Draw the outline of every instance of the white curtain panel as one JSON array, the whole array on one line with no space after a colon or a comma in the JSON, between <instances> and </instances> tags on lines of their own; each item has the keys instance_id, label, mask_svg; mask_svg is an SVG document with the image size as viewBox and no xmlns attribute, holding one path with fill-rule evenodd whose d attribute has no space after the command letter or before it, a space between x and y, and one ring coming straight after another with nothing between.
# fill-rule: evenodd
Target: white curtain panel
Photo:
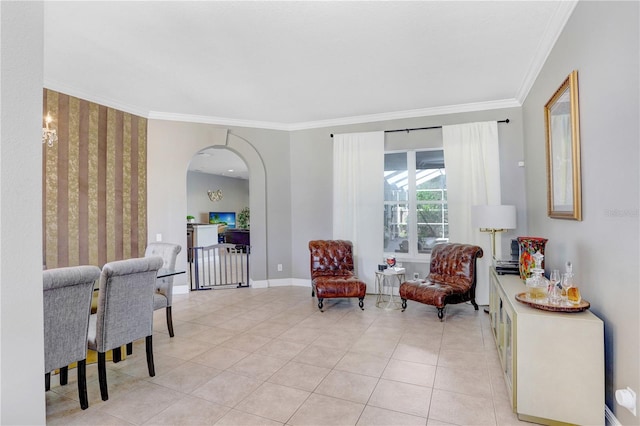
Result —
<instances>
[{"instance_id":1,"label":"white curtain panel","mask_svg":"<svg viewBox=\"0 0 640 426\"><path fill-rule=\"evenodd\" d=\"M333 238L352 241L354 249L354 262L357 275L367 284L367 293L373 293L375 289L375 272L383 257L383 242L384 132L369 132L365 133L335 134L333 140Z\"/></svg>"},{"instance_id":2,"label":"white curtain panel","mask_svg":"<svg viewBox=\"0 0 640 426\"><path fill-rule=\"evenodd\" d=\"M473 228L471 224L471 206L476 205L501 205L499 153L497 121L447 126L443 126L443 142L447 182L449 222L449 240L453 242L478 245L483 248L484 257L477 261L476 303L483 305L489 304L489 268L491 264L491 236ZM500 244L496 243L496 256L500 257Z\"/></svg>"}]
</instances>

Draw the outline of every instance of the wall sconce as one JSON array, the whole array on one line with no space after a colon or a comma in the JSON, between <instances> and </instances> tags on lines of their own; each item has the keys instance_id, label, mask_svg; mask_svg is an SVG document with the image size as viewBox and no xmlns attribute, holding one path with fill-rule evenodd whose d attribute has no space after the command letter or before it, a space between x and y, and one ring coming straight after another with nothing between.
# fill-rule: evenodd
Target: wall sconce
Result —
<instances>
[{"instance_id":1,"label":"wall sconce","mask_svg":"<svg viewBox=\"0 0 640 426\"><path fill-rule=\"evenodd\" d=\"M486 232L491 233L492 239L492 258L495 258L495 234L498 232L503 232L507 230L516 228L516 210L515 206L509 205L477 205L472 207L472 226L475 228L480 228L480 232Z\"/></svg>"},{"instance_id":2,"label":"wall sconce","mask_svg":"<svg viewBox=\"0 0 640 426\"><path fill-rule=\"evenodd\" d=\"M55 129L50 128L50 123L54 120L48 112L44 119L45 123L45 127L42 128L42 144L46 143L51 148L58 139L57 132Z\"/></svg>"},{"instance_id":3,"label":"wall sconce","mask_svg":"<svg viewBox=\"0 0 640 426\"><path fill-rule=\"evenodd\" d=\"M212 202L219 201L223 199L223 194L221 189L215 191L209 190L207 192L209 198Z\"/></svg>"}]
</instances>

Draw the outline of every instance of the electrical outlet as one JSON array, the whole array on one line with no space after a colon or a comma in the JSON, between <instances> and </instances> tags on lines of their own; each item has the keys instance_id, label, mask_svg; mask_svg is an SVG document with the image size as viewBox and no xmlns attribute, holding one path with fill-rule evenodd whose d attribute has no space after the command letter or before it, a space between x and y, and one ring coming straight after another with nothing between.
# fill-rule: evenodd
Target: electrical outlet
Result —
<instances>
[{"instance_id":1,"label":"electrical outlet","mask_svg":"<svg viewBox=\"0 0 640 426\"><path fill-rule=\"evenodd\" d=\"M156 236L156 242L161 242L162 240L162 235L161 233L157 233Z\"/></svg>"},{"instance_id":2,"label":"electrical outlet","mask_svg":"<svg viewBox=\"0 0 640 426\"><path fill-rule=\"evenodd\" d=\"M281 264L277 264L277 270L278 272L282 272L283 270L283 265Z\"/></svg>"}]
</instances>

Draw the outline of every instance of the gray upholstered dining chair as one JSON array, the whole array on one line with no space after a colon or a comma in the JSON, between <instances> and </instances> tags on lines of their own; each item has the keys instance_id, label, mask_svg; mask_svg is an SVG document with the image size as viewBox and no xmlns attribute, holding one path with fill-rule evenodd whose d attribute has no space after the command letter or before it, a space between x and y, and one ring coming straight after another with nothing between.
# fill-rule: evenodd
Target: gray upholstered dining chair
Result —
<instances>
[{"instance_id":1,"label":"gray upholstered dining chair","mask_svg":"<svg viewBox=\"0 0 640 426\"><path fill-rule=\"evenodd\" d=\"M156 290L154 294L154 311L165 308L166 312L166 318L167 326L170 337L174 337L174 333L172 321L172 312L171 308L172 304L173 276L158 278L156 285ZM176 259L181 250L181 246L177 244L160 242L155 242L149 244L146 248L145 253L145 257L156 256L162 257L163 261L162 269L175 269Z\"/></svg>"},{"instance_id":2,"label":"gray upholstered dining chair","mask_svg":"<svg viewBox=\"0 0 640 426\"><path fill-rule=\"evenodd\" d=\"M91 311L91 300L95 281L100 275L100 269L95 266L77 266L43 270L43 277L44 347L45 369L45 387L48 391L50 387L50 372L60 368L60 380L62 385L66 384L67 366L77 361L77 377L80 406L83 410L89 407L86 383L86 372L87 336Z\"/></svg>"},{"instance_id":3,"label":"gray upholstered dining chair","mask_svg":"<svg viewBox=\"0 0 640 426\"><path fill-rule=\"evenodd\" d=\"M151 377L155 376L152 345L153 311L153 296L155 289L157 272L162 266L162 257L149 257L147 258L137 258L111 262L104 265L100 276L97 312L91 315L87 340L89 349L95 350L98 354L98 372L101 396L104 401L108 400L106 365L106 352L123 346L145 337L148 372Z\"/></svg>"}]
</instances>

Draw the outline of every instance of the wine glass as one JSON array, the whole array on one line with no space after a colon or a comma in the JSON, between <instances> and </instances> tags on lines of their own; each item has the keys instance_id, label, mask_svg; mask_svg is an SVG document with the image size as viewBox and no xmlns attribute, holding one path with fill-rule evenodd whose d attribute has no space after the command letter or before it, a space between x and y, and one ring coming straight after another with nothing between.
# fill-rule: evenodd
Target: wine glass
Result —
<instances>
[{"instance_id":1,"label":"wine glass","mask_svg":"<svg viewBox=\"0 0 640 426\"><path fill-rule=\"evenodd\" d=\"M563 303L568 304L568 300L567 289L572 286L573 282L573 274L571 273L564 273L563 275L562 273L561 286L561 299Z\"/></svg>"},{"instance_id":2,"label":"wine glass","mask_svg":"<svg viewBox=\"0 0 640 426\"><path fill-rule=\"evenodd\" d=\"M551 304L557 304L561 299L561 289L559 288L560 278L560 273L558 269L555 269L550 272L549 279L548 297Z\"/></svg>"}]
</instances>

